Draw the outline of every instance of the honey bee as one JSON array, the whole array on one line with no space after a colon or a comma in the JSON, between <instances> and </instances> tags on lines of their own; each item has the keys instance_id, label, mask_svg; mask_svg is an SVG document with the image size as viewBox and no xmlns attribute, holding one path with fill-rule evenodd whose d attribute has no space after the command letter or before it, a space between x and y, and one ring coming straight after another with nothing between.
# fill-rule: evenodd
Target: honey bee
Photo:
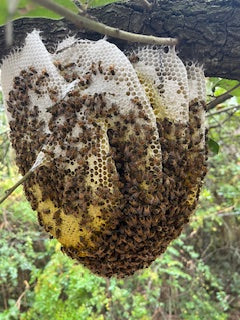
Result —
<instances>
[{"instance_id":1,"label":"honey bee","mask_svg":"<svg viewBox=\"0 0 240 320\"><path fill-rule=\"evenodd\" d=\"M136 115L134 111L130 111L128 114L127 121L132 124L135 122Z\"/></svg>"},{"instance_id":2,"label":"honey bee","mask_svg":"<svg viewBox=\"0 0 240 320\"><path fill-rule=\"evenodd\" d=\"M129 60L131 63L135 63L139 62L139 57L135 54L131 54L133 55L129 56Z\"/></svg>"},{"instance_id":3,"label":"honey bee","mask_svg":"<svg viewBox=\"0 0 240 320\"><path fill-rule=\"evenodd\" d=\"M96 73L96 66L95 62L92 62L90 69L93 74L96 75L97 71Z\"/></svg>"},{"instance_id":4,"label":"honey bee","mask_svg":"<svg viewBox=\"0 0 240 320\"><path fill-rule=\"evenodd\" d=\"M82 78L79 78L79 85L81 86L85 86L86 84L86 80Z\"/></svg>"},{"instance_id":5,"label":"honey bee","mask_svg":"<svg viewBox=\"0 0 240 320\"><path fill-rule=\"evenodd\" d=\"M91 80L91 76L92 77L90 73L88 71L84 76L86 83L87 84L89 85Z\"/></svg>"},{"instance_id":6,"label":"honey bee","mask_svg":"<svg viewBox=\"0 0 240 320\"><path fill-rule=\"evenodd\" d=\"M72 160L76 158L78 153L76 148L72 148L74 149L71 149L66 152L66 156L71 159L72 159Z\"/></svg>"},{"instance_id":7,"label":"honey bee","mask_svg":"<svg viewBox=\"0 0 240 320\"><path fill-rule=\"evenodd\" d=\"M53 228L52 226L48 225L49 226L44 226L46 231L46 232L50 232Z\"/></svg>"},{"instance_id":8,"label":"honey bee","mask_svg":"<svg viewBox=\"0 0 240 320\"><path fill-rule=\"evenodd\" d=\"M41 91L36 88L34 88L34 92L39 95L41 95Z\"/></svg>"},{"instance_id":9,"label":"honey bee","mask_svg":"<svg viewBox=\"0 0 240 320\"><path fill-rule=\"evenodd\" d=\"M61 236L61 230L60 229L56 229L56 238L60 238Z\"/></svg>"},{"instance_id":10,"label":"honey bee","mask_svg":"<svg viewBox=\"0 0 240 320\"><path fill-rule=\"evenodd\" d=\"M130 200L129 199L129 204L134 207L137 208L139 206L139 202L134 199Z\"/></svg>"},{"instance_id":11,"label":"honey bee","mask_svg":"<svg viewBox=\"0 0 240 320\"><path fill-rule=\"evenodd\" d=\"M55 61L54 64L60 71L63 71L63 67L61 63L59 62L61 61Z\"/></svg>"},{"instance_id":12,"label":"honey bee","mask_svg":"<svg viewBox=\"0 0 240 320\"><path fill-rule=\"evenodd\" d=\"M49 74L45 68L42 70L42 75L45 77L49 77Z\"/></svg>"},{"instance_id":13,"label":"honey bee","mask_svg":"<svg viewBox=\"0 0 240 320\"><path fill-rule=\"evenodd\" d=\"M50 156L50 157L54 157L54 152L49 150L43 149L42 152Z\"/></svg>"},{"instance_id":14,"label":"honey bee","mask_svg":"<svg viewBox=\"0 0 240 320\"><path fill-rule=\"evenodd\" d=\"M70 62L72 63L69 63L63 66L63 69L65 69L73 67L76 65L74 62Z\"/></svg>"},{"instance_id":15,"label":"honey bee","mask_svg":"<svg viewBox=\"0 0 240 320\"><path fill-rule=\"evenodd\" d=\"M110 65L109 67L109 71L111 75L115 75L115 66L114 65Z\"/></svg>"},{"instance_id":16,"label":"honey bee","mask_svg":"<svg viewBox=\"0 0 240 320\"><path fill-rule=\"evenodd\" d=\"M56 95L57 93L57 91L53 89L49 89L48 92L51 94Z\"/></svg>"},{"instance_id":17,"label":"honey bee","mask_svg":"<svg viewBox=\"0 0 240 320\"><path fill-rule=\"evenodd\" d=\"M40 226L42 227L44 224L43 225L43 220L40 213L38 211L38 221Z\"/></svg>"},{"instance_id":18,"label":"honey bee","mask_svg":"<svg viewBox=\"0 0 240 320\"><path fill-rule=\"evenodd\" d=\"M137 97L135 97L131 99L131 102L135 104L136 104L140 103L140 99Z\"/></svg>"},{"instance_id":19,"label":"honey bee","mask_svg":"<svg viewBox=\"0 0 240 320\"><path fill-rule=\"evenodd\" d=\"M62 223L62 218L60 217L55 220L55 224L56 226L60 226Z\"/></svg>"},{"instance_id":20,"label":"honey bee","mask_svg":"<svg viewBox=\"0 0 240 320\"><path fill-rule=\"evenodd\" d=\"M42 211L44 214L50 214L50 210L48 209L46 209Z\"/></svg>"},{"instance_id":21,"label":"honey bee","mask_svg":"<svg viewBox=\"0 0 240 320\"><path fill-rule=\"evenodd\" d=\"M37 73L36 69L32 66L30 66L29 69L33 74L36 74ZM25 69L24 71L23 69L20 74L23 75L27 74L26 73Z\"/></svg>"},{"instance_id":22,"label":"honey bee","mask_svg":"<svg viewBox=\"0 0 240 320\"><path fill-rule=\"evenodd\" d=\"M102 61L98 61L98 69L101 74L103 73Z\"/></svg>"}]
</instances>

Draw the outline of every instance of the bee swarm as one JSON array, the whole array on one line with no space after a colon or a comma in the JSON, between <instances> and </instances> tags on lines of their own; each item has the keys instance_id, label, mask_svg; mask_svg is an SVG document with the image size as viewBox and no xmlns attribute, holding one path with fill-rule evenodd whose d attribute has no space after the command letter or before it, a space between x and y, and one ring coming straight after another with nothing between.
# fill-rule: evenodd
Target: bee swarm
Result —
<instances>
[{"instance_id":1,"label":"bee swarm","mask_svg":"<svg viewBox=\"0 0 240 320\"><path fill-rule=\"evenodd\" d=\"M2 63L2 87L10 128L11 143L16 152L16 161L22 175L26 174L32 167L41 152L44 160L24 184L25 193L33 209L37 211L40 225L61 243L63 252L77 260L97 274L108 277L114 276L123 277L148 266L166 249L169 243L179 235L196 207L200 189L206 172L206 131L204 123L205 93L205 82L202 68L190 62L186 67L175 53L175 47L142 46L132 52L124 54L114 45L105 40L93 41L69 38L60 43L52 55L47 51L36 30L27 36L25 46L7 57Z\"/></svg>"}]
</instances>

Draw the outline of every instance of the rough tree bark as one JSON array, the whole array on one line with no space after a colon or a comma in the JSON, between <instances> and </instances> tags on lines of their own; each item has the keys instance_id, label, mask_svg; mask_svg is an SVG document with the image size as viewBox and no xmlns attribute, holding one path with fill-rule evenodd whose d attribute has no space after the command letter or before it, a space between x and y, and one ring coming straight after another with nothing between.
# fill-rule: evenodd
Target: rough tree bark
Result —
<instances>
[{"instance_id":1,"label":"rough tree bark","mask_svg":"<svg viewBox=\"0 0 240 320\"><path fill-rule=\"evenodd\" d=\"M179 41L178 49L180 57L184 60L194 60L204 64L207 76L216 76L240 80L240 0L160 0L148 10L142 6L140 0L136 0L125 3L112 4L101 8L90 10L90 14L95 17L101 22L127 31L164 37L177 37ZM102 35L82 30L79 31L74 25L64 20L55 20L40 18L32 19L25 18L14 21L14 47L21 45L27 33L36 28L42 30L44 39L50 50L54 47L57 42L65 37L69 34L76 34L82 37L87 37L91 39L100 39ZM0 27L0 60L12 49L5 46L4 31L4 27ZM114 39L109 39L122 49L129 47L128 43Z\"/></svg>"}]
</instances>

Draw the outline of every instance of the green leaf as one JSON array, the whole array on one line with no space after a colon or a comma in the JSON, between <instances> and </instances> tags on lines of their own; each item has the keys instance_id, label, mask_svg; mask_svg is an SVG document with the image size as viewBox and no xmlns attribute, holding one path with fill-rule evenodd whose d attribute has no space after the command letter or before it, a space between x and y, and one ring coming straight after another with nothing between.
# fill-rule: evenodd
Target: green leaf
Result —
<instances>
[{"instance_id":1,"label":"green leaf","mask_svg":"<svg viewBox=\"0 0 240 320\"><path fill-rule=\"evenodd\" d=\"M111 3L116 2L118 1L115 0L91 0L93 1L89 1L90 5L90 7L93 7L104 6ZM117 2L123 1L125 0L121 0Z\"/></svg>"},{"instance_id":2,"label":"green leaf","mask_svg":"<svg viewBox=\"0 0 240 320\"><path fill-rule=\"evenodd\" d=\"M220 80L217 84L217 86L222 88L226 90L226 91L230 90L234 87L239 84L239 81L235 80L221 79L223 80ZM231 95L234 96L240 96L240 87L236 89L231 92Z\"/></svg>"},{"instance_id":3,"label":"green leaf","mask_svg":"<svg viewBox=\"0 0 240 320\"><path fill-rule=\"evenodd\" d=\"M59 19L60 17L59 15L43 7L33 3L29 0L20 0L15 14L13 19L25 17L42 17L55 19ZM0 20L0 25L6 24L8 17L8 11L7 0L0 0L0 13L1 11ZM76 13L78 12L78 9L71 0L54 0L54 2L59 4L72 11ZM88 8L103 6L117 1L115 0L88 0ZM84 0L79 1L84 4L87 2ZM117 2L125 1L126 0L121 0Z\"/></svg>"},{"instance_id":4,"label":"green leaf","mask_svg":"<svg viewBox=\"0 0 240 320\"><path fill-rule=\"evenodd\" d=\"M209 149L215 154L218 154L219 150L219 148L220 148L218 143L212 139L210 138L208 138L208 145Z\"/></svg>"},{"instance_id":5,"label":"green leaf","mask_svg":"<svg viewBox=\"0 0 240 320\"><path fill-rule=\"evenodd\" d=\"M39 6L33 3L29 0L20 0L15 14L13 18L14 19L25 17L44 17L49 18L58 19L61 17L60 16L53 12L41 6ZM7 21L8 17L8 13L7 0L1 0L0 3L0 13L1 11L0 20L0 25L5 24ZM59 4L72 11L77 13L78 11L77 7L74 5L72 1L68 0L57 0L53 1Z\"/></svg>"}]
</instances>

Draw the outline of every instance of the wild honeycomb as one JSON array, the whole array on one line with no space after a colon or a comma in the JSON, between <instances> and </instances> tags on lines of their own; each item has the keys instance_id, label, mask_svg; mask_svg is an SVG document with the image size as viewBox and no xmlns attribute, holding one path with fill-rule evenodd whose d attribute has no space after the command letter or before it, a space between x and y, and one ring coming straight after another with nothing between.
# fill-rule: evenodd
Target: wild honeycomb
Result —
<instances>
[{"instance_id":1,"label":"wild honeycomb","mask_svg":"<svg viewBox=\"0 0 240 320\"><path fill-rule=\"evenodd\" d=\"M178 236L196 207L200 188L206 171L206 158L204 112L205 102L204 76L201 67L189 63L186 67L177 56L174 48L150 46L141 47L126 55L115 46L105 40L93 41L70 38L60 43L52 55L47 51L36 30L27 36L25 46L5 59L2 66L2 81L4 100L9 121L11 142L16 152L16 161L20 171L24 175L31 169L39 155L43 155L43 161L24 184L25 193L33 208L37 211L40 225L62 244L62 251L83 264L99 275L110 277L114 275L121 277L132 274L137 270L146 267L166 250L169 243Z\"/></svg>"}]
</instances>

